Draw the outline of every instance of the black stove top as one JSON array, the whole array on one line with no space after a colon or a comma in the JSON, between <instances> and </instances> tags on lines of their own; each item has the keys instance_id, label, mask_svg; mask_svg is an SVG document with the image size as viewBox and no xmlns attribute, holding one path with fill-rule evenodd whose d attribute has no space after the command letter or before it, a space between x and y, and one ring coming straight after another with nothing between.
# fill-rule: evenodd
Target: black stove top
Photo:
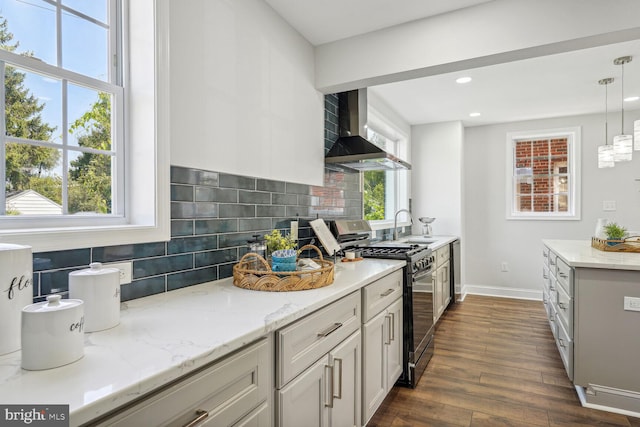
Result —
<instances>
[{"instance_id":1,"label":"black stove top","mask_svg":"<svg viewBox=\"0 0 640 427\"><path fill-rule=\"evenodd\" d=\"M366 258L398 259L412 261L416 259L427 257L431 254L431 249L424 246L413 244L391 243L381 243L379 244L370 245L358 247L362 250L362 256Z\"/></svg>"}]
</instances>

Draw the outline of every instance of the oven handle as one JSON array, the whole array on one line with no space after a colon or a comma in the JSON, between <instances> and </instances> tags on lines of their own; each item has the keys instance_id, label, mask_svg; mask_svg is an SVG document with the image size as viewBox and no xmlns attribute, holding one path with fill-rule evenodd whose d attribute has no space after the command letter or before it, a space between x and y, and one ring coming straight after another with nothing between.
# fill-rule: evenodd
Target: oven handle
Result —
<instances>
[{"instance_id":1,"label":"oven handle","mask_svg":"<svg viewBox=\"0 0 640 427\"><path fill-rule=\"evenodd\" d=\"M414 282L419 280L427 276L432 274L432 268L430 268L428 269L423 271L416 274L412 276L412 281Z\"/></svg>"}]
</instances>

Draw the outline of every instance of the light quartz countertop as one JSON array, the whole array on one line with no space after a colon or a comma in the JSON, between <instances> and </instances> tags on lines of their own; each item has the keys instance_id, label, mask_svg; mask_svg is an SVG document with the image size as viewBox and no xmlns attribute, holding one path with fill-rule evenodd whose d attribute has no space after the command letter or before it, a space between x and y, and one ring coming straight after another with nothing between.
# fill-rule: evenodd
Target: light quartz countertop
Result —
<instances>
[{"instance_id":1,"label":"light quartz countertop","mask_svg":"<svg viewBox=\"0 0 640 427\"><path fill-rule=\"evenodd\" d=\"M368 259L359 262L341 263L337 264L334 284L318 289L293 292L265 292L246 290L234 287L230 278L130 301L122 304L120 325L110 330L85 334L85 354L83 358L69 365L42 371L27 371L20 368L21 352L17 351L0 357L0 402L4 404L70 404L70 424L75 426L92 420L270 333L404 266L404 261Z\"/></svg>"},{"instance_id":2,"label":"light quartz countertop","mask_svg":"<svg viewBox=\"0 0 640 427\"><path fill-rule=\"evenodd\" d=\"M590 240L545 240L541 242L549 248L571 267L625 270L640 270L640 253L614 252L602 251L592 247Z\"/></svg>"}]
</instances>

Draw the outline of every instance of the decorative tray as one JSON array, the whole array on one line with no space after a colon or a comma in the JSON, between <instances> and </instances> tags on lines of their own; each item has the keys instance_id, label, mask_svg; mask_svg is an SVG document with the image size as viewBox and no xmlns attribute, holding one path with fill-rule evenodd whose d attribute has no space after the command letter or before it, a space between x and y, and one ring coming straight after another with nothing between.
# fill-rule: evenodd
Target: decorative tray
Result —
<instances>
[{"instance_id":1,"label":"decorative tray","mask_svg":"<svg viewBox=\"0 0 640 427\"><path fill-rule=\"evenodd\" d=\"M591 246L597 249L602 251L615 252L633 252L640 253L640 236L634 236L619 240L614 240L600 239L592 236L591 242Z\"/></svg>"},{"instance_id":2,"label":"decorative tray","mask_svg":"<svg viewBox=\"0 0 640 427\"><path fill-rule=\"evenodd\" d=\"M246 289L277 292L306 290L320 288L331 284L334 280L334 263L324 259L320 250L315 245L305 245L297 251L298 256L305 250L315 250L319 257L312 260L321 266L316 269L308 269L293 271L283 271L273 272L268 262L261 256L255 253L246 253L233 268L233 284L238 287Z\"/></svg>"}]
</instances>

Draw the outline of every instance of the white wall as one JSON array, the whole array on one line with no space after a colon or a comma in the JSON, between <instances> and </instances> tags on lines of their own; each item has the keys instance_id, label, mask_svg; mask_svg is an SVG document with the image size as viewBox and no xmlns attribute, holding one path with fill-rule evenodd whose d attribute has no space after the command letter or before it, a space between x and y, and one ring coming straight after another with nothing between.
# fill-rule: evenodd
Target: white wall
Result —
<instances>
[{"instance_id":1,"label":"white wall","mask_svg":"<svg viewBox=\"0 0 640 427\"><path fill-rule=\"evenodd\" d=\"M324 97L314 87L314 48L262 0L188 0L171 2L170 27L171 164L285 181L322 185L324 169L323 133Z\"/></svg>"},{"instance_id":2,"label":"white wall","mask_svg":"<svg viewBox=\"0 0 640 427\"><path fill-rule=\"evenodd\" d=\"M422 225L417 219L424 216L437 218L432 224L434 235L453 235L460 236L462 232L461 208L462 196L462 152L464 133L464 129L461 122L449 122L433 124L412 126L412 210L414 219L413 234L422 234Z\"/></svg>"},{"instance_id":3,"label":"white wall","mask_svg":"<svg viewBox=\"0 0 640 427\"><path fill-rule=\"evenodd\" d=\"M465 171L463 185L464 209L463 226L464 285L466 290L475 293L535 298L541 298L542 239L571 239L588 240L593 235L597 218L605 217L623 224L630 230L640 230L640 182L634 180L640 177L640 152L635 152L633 162L620 163L613 169L597 169L597 146L603 144L604 118L602 114L531 121L469 128L465 129L464 154ZM511 132L559 128L581 126L582 136L582 219L577 221L549 221L505 220L506 152L506 133ZM606 200L617 201L617 212L603 212L601 203ZM640 117L640 110L625 113L625 124ZM609 114L609 123L621 123L619 114ZM503 261L508 263L509 272L501 272L501 265ZM608 130L613 137L615 126L610 126Z\"/></svg>"},{"instance_id":4,"label":"white wall","mask_svg":"<svg viewBox=\"0 0 640 427\"><path fill-rule=\"evenodd\" d=\"M640 2L636 0L497 0L480 5L404 24L318 46L316 50L316 88L328 93L461 70L569 51L640 38L640 26L637 18L640 14Z\"/></svg>"}]
</instances>

